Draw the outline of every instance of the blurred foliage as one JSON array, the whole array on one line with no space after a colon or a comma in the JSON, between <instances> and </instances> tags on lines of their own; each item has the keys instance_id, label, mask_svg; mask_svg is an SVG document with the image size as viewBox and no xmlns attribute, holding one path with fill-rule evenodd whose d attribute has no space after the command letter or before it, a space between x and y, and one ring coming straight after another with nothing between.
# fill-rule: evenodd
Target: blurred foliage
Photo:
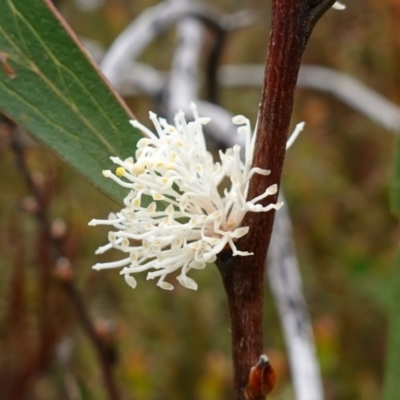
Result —
<instances>
[{"instance_id":1,"label":"blurred foliage","mask_svg":"<svg viewBox=\"0 0 400 400\"><path fill-rule=\"evenodd\" d=\"M398 235L397 220L390 214L389 185L392 175L394 138L385 130L331 97L309 90L298 90L293 121L305 120L307 124L303 135L287 155L283 183L294 225L296 243L323 373L327 400L378 399L381 391L387 330L387 315ZM94 272L89 268L100 259L93 251L105 241L107 231L88 227L87 222L94 217L99 218L119 208L47 151L26 137L28 162L36 180L42 183L53 219L61 218L68 228L62 246L70 259L85 301L100 330L102 326L116 350L115 361L117 380L126 399L220 400L230 398L230 336L225 296L217 271L211 267L195 273L200 289L194 293L178 286L173 292L164 292L142 278L132 291L114 271ZM101 376L93 348L80 329L74 311L43 270L48 267L39 228L29 212L32 200L16 167L6 124L0 125L0 186L0 274L0 389L9 381L27 389L27 399L106 399ZM310 40L303 62L327 66L352 75L395 102L400 103L400 0L351 0L345 12L329 11L318 24ZM97 41L106 48L123 28L143 10L156 2L148 0L58 0L60 10L77 34ZM212 2L228 13L250 6L257 10L258 19L253 26L231 34L222 58L223 63L260 63L264 62L269 24L269 5L262 1L221 0ZM284 343L272 298L268 292L265 303L265 348L277 372L278 384L270 400L288 400L293 398ZM242 113L255 120L260 90L241 88L222 91L222 104L233 113ZM161 70L168 70L175 41L174 33L158 38L140 59ZM136 97L127 100L136 116L146 122L150 100Z\"/></svg>"},{"instance_id":2,"label":"blurred foliage","mask_svg":"<svg viewBox=\"0 0 400 400\"><path fill-rule=\"evenodd\" d=\"M383 396L383 400L389 400L396 398L400 395L400 383L399 379L400 363L400 280L400 254L398 254L396 265L396 269L391 287L392 299L389 311L389 327L387 343L385 373L384 379ZM392 207L397 216L400 217L400 142L397 142L397 147L395 165L395 171L392 190Z\"/></svg>"},{"instance_id":3,"label":"blurred foliage","mask_svg":"<svg viewBox=\"0 0 400 400\"><path fill-rule=\"evenodd\" d=\"M390 321L388 337L388 342L386 354L386 361L383 392L383 400L390 400L398 397L400 390L399 372L400 370L400 356L399 352L400 344L400 314L399 310L400 306L400 262L398 257L396 265L396 269L395 278L392 285L392 303L390 311Z\"/></svg>"}]
</instances>

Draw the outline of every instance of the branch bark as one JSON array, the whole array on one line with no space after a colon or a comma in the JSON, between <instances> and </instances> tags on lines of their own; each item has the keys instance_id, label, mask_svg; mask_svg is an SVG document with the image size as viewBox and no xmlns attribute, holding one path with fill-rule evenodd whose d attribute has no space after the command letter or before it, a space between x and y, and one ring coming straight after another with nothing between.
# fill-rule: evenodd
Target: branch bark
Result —
<instances>
[{"instance_id":1,"label":"branch bark","mask_svg":"<svg viewBox=\"0 0 400 400\"><path fill-rule=\"evenodd\" d=\"M315 24L325 11L334 4L334 0L273 0L270 37L259 114L256 145L252 166L272 171L269 176L255 174L250 183L248 199L252 199L263 193L267 187L275 183L279 183L284 160L287 135L292 111L294 92L302 55L311 32ZM228 298L232 329L235 400L244 400L243 390L246 386L251 366L256 364L258 358L262 352L262 318L265 259L273 227L274 212L256 214L247 212L242 225L250 227L249 233L237 242L237 248L255 253L251 258L242 257L234 258L229 251L221 253L217 261ZM277 194L271 199L263 200L264 204L277 201Z\"/></svg>"}]
</instances>

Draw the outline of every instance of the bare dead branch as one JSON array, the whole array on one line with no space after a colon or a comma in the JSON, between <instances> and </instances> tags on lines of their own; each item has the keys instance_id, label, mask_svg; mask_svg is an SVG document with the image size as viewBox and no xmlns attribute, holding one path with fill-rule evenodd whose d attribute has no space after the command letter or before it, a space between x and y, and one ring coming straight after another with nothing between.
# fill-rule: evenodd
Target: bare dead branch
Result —
<instances>
[{"instance_id":1,"label":"bare dead branch","mask_svg":"<svg viewBox=\"0 0 400 400\"><path fill-rule=\"evenodd\" d=\"M192 2L175 2L167 1L147 9L136 19L119 35L105 55L100 64L101 69L114 87L119 87L121 79L129 65L136 60L145 47L156 37L171 27L183 18L193 17L199 20L206 26L213 30L217 38L224 35L226 31L243 27L250 23L254 17L253 11L246 10L230 15L223 15L210 5L194 1Z\"/></svg>"},{"instance_id":2,"label":"bare dead branch","mask_svg":"<svg viewBox=\"0 0 400 400\"><path fill-rule=\"evenodd\" d=\"M297 86L301 88L308 88L331 94L352 108L396 134L400 128L400 107L367 86L355 78L345 73L339 72L329 68L313 65L302 65L299 74L297 82ZM220 85L228 87L261 87L264 65L250 64L248 65L225 65L220 68L218 74Z\"/></svg>"},{"instance_id":3,"label":"bare dead branch","mask_svg":"<svg viewBox=\"0 0 400 400\"><path fill-rule=\"evenodd\" d=\"M356 79L346 74L325 67L308 65L301 68L298 80L298 87L310 88L329 93L341 100L346 104L378 123L397 134L400 128L400 107L391 102L381 95L368 87Z\"/></svg>"},{"instance_id":4,"label":"bare dead branch","mask_svg":"<svg viewBox=\"0 0 400 400\"><path fill-rule=\"evenodd\" d=\"M286 204L276 215L268 256L267 269L270 287L275 299L281 323L288 352L296 400L324 400L321 375L315 349L311 323L305 299L303 293L300 272L292 240L292 231L290 219ZM285 201L281 192L280 201Z\"/></svg>"},{"instance_id":5,"label":"bare dead branch","mask_svg":"<svg viewBox=\"0 0 400 400\"><path fill-rule=\"evenodd\" d=\"M174 2L165 2L147 9L120 34L107 52L100 65L102 70L106 76L114 86L118 86L119 80L125 69L132 61L136 59L141 52L155 37L169 28L183 18L191 16L199 19L218 32L223 32L223 28L220 15L213 7L195 2L188 3Z\"/></svg>"},{"instance_id":6,"label":"bare dead branch","mask_svg":"<svg viewBox=\"0 0 400 400\"><path fill-rule=\"evenodd\" d=\"M196 101L198 97L198 84L199 72L198 68L203 39L203 27L201 22L195 18L191 17L180 20L177 26L178 42L174 52L169 79L168 114L172 121L174 114L180 110L187 109L192 101ZM173 4L178 4L182 5L190 2L187 0L175 0Z\"/></svg>"}]
</instances>

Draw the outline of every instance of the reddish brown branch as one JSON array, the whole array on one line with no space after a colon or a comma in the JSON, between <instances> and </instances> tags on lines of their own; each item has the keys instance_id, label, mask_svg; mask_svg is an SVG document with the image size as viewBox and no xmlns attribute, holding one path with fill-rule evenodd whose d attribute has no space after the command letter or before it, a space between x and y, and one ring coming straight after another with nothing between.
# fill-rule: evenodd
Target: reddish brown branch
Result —
<instances>
[{"instance_id":1,"label":"reddish brown branch","mask_svg":"<svg viewBox=\"0 0 400 400\"><path fill-rule=\"evenodd\" d=\"M269 176L255 174L251 180L248 199L252 199L261 194L272 184L279 183L285 155L286 143L293 103L294 92L302 55L311 32L319 17L333 4L335 0L273 0L270 37L263 86L253 166L272 171ZM273 226L274 212L264 213L247 213L242 225L251 227L249 233L238 241L238 249L255 253L253 257L233 257L228 253L219 255L218 264L228 298L232 328L235 400L244 400L243 391L247 383L250 367L255 364L262 351L262 318L264 275L264 264ZM277 195L266 199L260 203L264 205L277 201Z\"/></svg>"}]
</instances>

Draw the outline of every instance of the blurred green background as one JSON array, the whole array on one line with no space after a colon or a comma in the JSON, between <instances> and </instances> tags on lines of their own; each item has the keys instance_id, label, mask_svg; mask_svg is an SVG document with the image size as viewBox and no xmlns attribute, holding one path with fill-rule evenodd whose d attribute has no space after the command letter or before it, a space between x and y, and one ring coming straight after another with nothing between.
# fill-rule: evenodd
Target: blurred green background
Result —
<instances>
[{"instance_id":1,"label":"blurred green background","mask_svg":"<svg viewBox=\"0 0 400 400\"><path fill-rule=\"evenodd\" d=\"M295 239L307 299L311 314L327 400L379 399L382 384L387 328L387 313L399 233L398 224L390 209L390 187L393 171L395 136L332 97L312 90L298 89L292 122L306 121L305 132L287 155L282 183L293 222ZM86 226L92 218L102 218L119 208L41 146L26 138L28 164L49 205L54 233L59 235L97 329L113 350L116 377L124 399L218 400L231 398L230 335L226 301L218 271L212 267L192 273L199 285L197 293L177 285L174 291L166 293L140 276L137 289L131 290L115 271L94 272L90 267L102 258L94 255L95 249L106 242L106 230ZM74 310L47 272L51 262L43 244L43 234L29 211L33 201L16 166L7 125L0 124L0 358L0 387L16 385L15 399L106 399L96 355L78 324ZM304 63L323 65L353 76L400 105L400 0L351 0L345 12L328 11L314 31L303 59ZM156 1L139 0L58 0L57 5L77 35L97 41L106 49L125 26ZM253 25L230 35L222 56L222 64L264 63L269 26L270 2L260 1L218 0L211 2L227 13L250 7L257 10L258 19ZM293 398L284 341L273 301L267 288L265 303L265 349L278 375L278 383L270 398L274 400L288 400ZM232 112L246 115L255 121L260 89L222 89L222 105ZM172 30L153 43L139 59L163 71L168 71L176 40L176 33ZM151 100L142 96L126 99L138 119L146 122Z\"/></svg>"}]
</instances>

